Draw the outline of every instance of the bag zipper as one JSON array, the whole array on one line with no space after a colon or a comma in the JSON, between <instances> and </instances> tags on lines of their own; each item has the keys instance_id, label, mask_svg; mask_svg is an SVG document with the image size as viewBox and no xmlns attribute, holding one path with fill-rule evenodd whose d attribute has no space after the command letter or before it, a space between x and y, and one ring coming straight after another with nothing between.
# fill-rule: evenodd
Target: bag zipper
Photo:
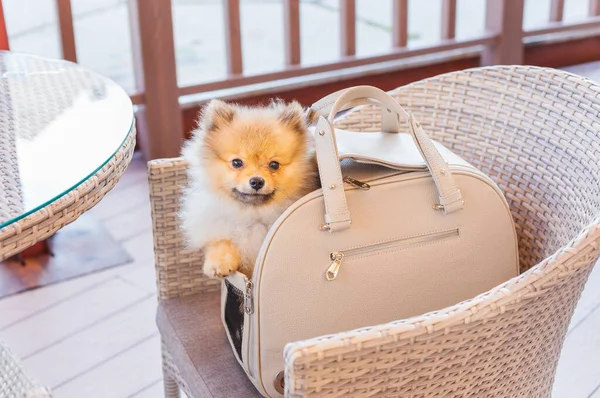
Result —
<instances>
[{"instance_id":1,"label":"bag zipper","mask_svg":"<svg viewBox=\"0 0 600 398\"><path fill-rule=\"evenodd\" d=\"M254 312L253 291L252 293L253 287L253 283L249 278L245 277L245 283L244 306L244 310L247 314L251 314Z\"/></svg>"},{"instance_id":2,"label":"bag zipper","mask_svg":"<svg viewBox=\"0 0 600 398\"><path fill-rule=\"evenodd\" d=\"M253 380L254 379L253 360L254 351L250 349L250 342L252 338L252 327L251 316L254 312L254 302L253 291L254 285L251 278L244 275L244 281L245 287L243 307L244 315L244 326L245 332L243 332L242 339L241 356L240 361L247 375Z\"/></svg>"},{"instance_id":3,"label":"bag zipper","mask_svg":"<svg viewBox=\"0 0 600 398\"><path fill-rule=\"evenodd\" d=\"M344 178L343 176L343 181L360 189L361 190L368 190L370 189L370 185L365 182L357 180L351 177L347 176L345 176Z\"/></svg>"},{"instance_id":4,"label":"bag zipper","mask_svg":"<svg viewBox=\"0 0 600 398\"><path fill-rule=\"evenodd\" d=\"M387 249L401 247L408 247L418 245L416 244L438 241L454 237L459 236L459 228L455 229L423 235L399 239L391 241L355 248L341 251L337 251L330 253L330 258L331 262L325 273L326 278L328 281L332 281L336 279L340 270L341 265L344 258L377 251L381 251Z\"/></svg>"}]
</instances>

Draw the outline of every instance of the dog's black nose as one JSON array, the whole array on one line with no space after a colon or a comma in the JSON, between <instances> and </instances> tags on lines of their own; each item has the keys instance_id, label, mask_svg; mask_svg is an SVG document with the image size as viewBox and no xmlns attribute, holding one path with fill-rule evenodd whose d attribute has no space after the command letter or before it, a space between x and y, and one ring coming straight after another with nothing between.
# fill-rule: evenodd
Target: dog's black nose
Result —
<instances>
[{"instance_id":1,"label":"dog's black nose","mask_svg":"<svg viewBox=\"0 0 600 398\"><path fill-rule=\"evenodd\" d=\"M263 178L259 177L253 177L249 180L249 184L251 187L252 188L257 191L261 189L264 186L265 182Z\"/></svg>"}]
</instances>

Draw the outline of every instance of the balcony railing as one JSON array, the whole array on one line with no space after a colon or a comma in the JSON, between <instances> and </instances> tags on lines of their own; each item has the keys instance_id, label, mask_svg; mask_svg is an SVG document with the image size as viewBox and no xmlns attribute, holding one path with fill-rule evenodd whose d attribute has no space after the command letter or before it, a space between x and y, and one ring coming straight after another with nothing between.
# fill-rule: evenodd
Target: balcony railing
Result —
<instances>
[{"instance_id":1,"label":"balcony railing","mask_svg":"<svg viewBox=\"0 0 600 398\"><path fill-rule=\"evenodd\" d=\"M284 66L279 70L258 74L249 74L245 72L242 54L243 40L240 19L240 0L223 0L226 50L226 78L182 87L178 86L173 26L172 5L170 0L127 0L130 22L136 91L131 96L133 103L139 106L140 141L146 155L151 158L177 155L183 139L180 100L197 94L304 76L309 81L311 75L357 67L371 67L386 62L402 60L411 57L435 54L443 56L453 50L468 48L480 52L482 65L503 64L519 64L523 62L524 42L533 37L572 31L583 31L600 28L600 0L590 0L588 17L575 23L563 22L565 0L551 0L549 20L545 26L523 30L524 0L486 0L485 13L485 30L479 36L459 40L456 34L457 0L442 0L441 34L438 42L420 47L409 46L408 15L410 4L409 0L392 0L392 44L388 50L378 55L364 56L357 55L356 0L339 0L339 59L333 62L309 66L303 65L301 47L300 0L283 0L282 17L284 24ZM62 55L64 59L77 63L77 54L71 0L56 0ZM4 18L11 17L2 13L2 0L0 0L0 49L9 49L9 42ZM328 35L329 26L314 26Z\"/></svg>"}]
</instances>

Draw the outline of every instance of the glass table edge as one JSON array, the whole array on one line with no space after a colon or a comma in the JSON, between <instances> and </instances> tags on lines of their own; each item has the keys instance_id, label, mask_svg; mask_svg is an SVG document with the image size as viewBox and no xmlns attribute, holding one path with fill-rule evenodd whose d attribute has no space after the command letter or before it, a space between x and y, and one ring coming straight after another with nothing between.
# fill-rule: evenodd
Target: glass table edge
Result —
<instances>
[{"instance_id":1,"label":"glass table edge","mask_svg":"<svg viewBox=\"0 0 600 398\"><path fill-rule=\"evenodd\" d=\"M121 150L133 131L135 124L135 117L132 109L131 117L131 123L128 131L121 143L117 147L113 153L97 168L69 188L61 192L52 198L29 210L24 212L18 216L0 224L0 230L1 230L46 207L61 198L64 197L76 189L88 180L99 171L114 158L117 153Z\"/></svg>"}]
</instances>

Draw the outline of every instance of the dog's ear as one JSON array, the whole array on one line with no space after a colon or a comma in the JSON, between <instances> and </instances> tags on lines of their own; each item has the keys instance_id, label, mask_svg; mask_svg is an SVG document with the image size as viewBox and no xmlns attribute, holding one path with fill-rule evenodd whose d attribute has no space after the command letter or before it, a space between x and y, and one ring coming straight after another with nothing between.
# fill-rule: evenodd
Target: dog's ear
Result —
<instances>
[{"instance_id":1,"label":"dog's ear","mask_svg":"<svg viewBox=\"0 0 600 398\"><path fill-rule=\"evenodd\" d=\"M221 100L211 100L205 107L202 112L199 121L199 126L203 131L208 132L216 130L225 126L234 120L236 113L236 107Z\"/></svg>"},{"instance_id":2,"label":"dog's ear","mask_svg":"<svg viewBox=\"0 0 600 398\"><path fill-rule=\"evenodd\" d=\"M301 105L296 101L294 101L286 105L280 105L279 120L284 124L294 131L303 134L306 132L306 118L305 111Z\"/></svg>"}]
</instances>

